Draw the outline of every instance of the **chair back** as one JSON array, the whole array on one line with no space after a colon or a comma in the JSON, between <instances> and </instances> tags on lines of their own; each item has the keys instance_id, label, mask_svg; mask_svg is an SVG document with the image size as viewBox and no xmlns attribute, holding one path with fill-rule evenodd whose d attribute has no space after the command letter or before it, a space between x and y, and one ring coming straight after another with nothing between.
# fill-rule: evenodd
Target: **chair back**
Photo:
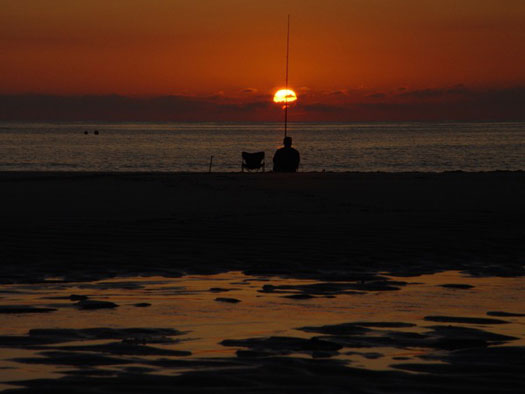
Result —
<instances>
[{"instance_id":1,"label":"chair back","mask_svg":"<svg viewBox=\"0 0 525 394\"><path fill-rule=\"evenodd\" d=\"M242 166L247 169L250 170L256 170L262 168L264 165L265 152L258 152L254 153L242 152L242 156L243 162Z\"/></svg>"}]
</instances>

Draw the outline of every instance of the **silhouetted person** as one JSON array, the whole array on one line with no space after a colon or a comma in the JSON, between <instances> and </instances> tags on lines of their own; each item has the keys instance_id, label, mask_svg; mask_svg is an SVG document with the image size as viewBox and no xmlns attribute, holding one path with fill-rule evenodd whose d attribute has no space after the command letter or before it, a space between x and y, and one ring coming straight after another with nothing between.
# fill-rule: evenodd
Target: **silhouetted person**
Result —
<instances>
[{"instance_id":1,"label":"silhouetted person","mask_svg":"<svg viewBox=\"0 0 525 394\"><path fill-rule=\"evenodd\" d=\"M274 165L273 170L275 172L296 172L299 166L300 160L300 156L299 152L295 149L291 147L292 143L292 137L285 137L283 143L284 147L277 150L274 156L273 161Z\"/></svg>"}]
</instances>

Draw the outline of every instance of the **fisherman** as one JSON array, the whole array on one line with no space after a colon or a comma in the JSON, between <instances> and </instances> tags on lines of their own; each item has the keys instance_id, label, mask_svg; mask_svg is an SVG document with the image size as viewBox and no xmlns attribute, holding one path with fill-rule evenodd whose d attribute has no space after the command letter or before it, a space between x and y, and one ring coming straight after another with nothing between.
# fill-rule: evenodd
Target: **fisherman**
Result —
<instances>
[{"instance_id":1,"label":"fisherman","mask_svg":"<svg viewBox=\"0 0 525 394\"><path fill-rule=\"evenodd\" d=\"M284 147L277 150L273 158L273 164L274 162L273 171L276 172L297 172L299 166L300 160L300 155L298 151L292 147L292 137L285 137L283 141Z\"/></svg>"}]
</instances>

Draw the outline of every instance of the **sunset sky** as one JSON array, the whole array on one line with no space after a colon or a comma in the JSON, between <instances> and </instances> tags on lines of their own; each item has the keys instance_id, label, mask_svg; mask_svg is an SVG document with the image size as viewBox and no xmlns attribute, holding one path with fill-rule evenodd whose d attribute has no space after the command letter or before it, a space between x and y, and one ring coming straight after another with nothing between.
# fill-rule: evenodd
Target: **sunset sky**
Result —
<instances>
[{"instance_id":1,"label":"sunset sky","mask_svg":"<svg viewBox=\"0 0 525 394\"><path fill-rule=\"evenodd\" d=\"M290 83L300 97L295 110L296 120L371 120L430 119L516 119L525 116L525 0L128 0L0 0L0 105L0 119L81 119L122 120L135 116L139 120L275 120L281 114L271 101L272 93L284 83L286 16L292 14ZM153 104L159 100L164 104L159 107Z\"/></svg>"}]
</instances>

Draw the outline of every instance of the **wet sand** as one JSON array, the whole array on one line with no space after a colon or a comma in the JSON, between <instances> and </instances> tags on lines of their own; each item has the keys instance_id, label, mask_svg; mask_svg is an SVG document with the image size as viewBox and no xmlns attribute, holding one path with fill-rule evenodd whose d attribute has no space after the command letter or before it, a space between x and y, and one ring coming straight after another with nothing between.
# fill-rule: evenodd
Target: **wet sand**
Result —
<instances>
[{"instance_id":1,"label":"wet sand","mask_svg":"<svg viewBox=\"0 0 525 394\"><path fill-rule=\"evenodd\" d=\"M460 391L473 392L519 392L523 389L523 364L525 352L524 305L516 302L524 297L522 278L475 277L451 271L438 274L402 278L381 276L370 282L377 286L363 286L362 281L349 280L334 282L266 276L248 276L238 272L175 278L155 277L124 277L100 281L78 282L51 281L47 283L2 285L0 301L12 308L0 307L0 313L7 313L0 328L0 388L16 393L45 392L95 392L100 393L125 392L166 392L170 384L184 392L283 392L315 392L410 392ZM239 302L216 302L219 294ZM81 307L87 300L99 308ZM291 294L310 296L292 299ZM456 284L452 289L443 284ZM361 291L348 291L359 286Z\"/></svg>"},{"instance_id":2,"label":"wet sand","mask_svg":"<svg viewBox=\"0 0 525 394\"><path fill-rule=\"evenodd\" d=\"M241 174L178 174L0 173L2 258L0 269L0 315L4 322L0 335L0 375L7 393L105 393L182 392L303 393L307 392L400 393L410 392L517 393L525 390L524 303L522 278L525 273L525 172L398 174L365 173Z\"/></svg>"}]
</instances>

